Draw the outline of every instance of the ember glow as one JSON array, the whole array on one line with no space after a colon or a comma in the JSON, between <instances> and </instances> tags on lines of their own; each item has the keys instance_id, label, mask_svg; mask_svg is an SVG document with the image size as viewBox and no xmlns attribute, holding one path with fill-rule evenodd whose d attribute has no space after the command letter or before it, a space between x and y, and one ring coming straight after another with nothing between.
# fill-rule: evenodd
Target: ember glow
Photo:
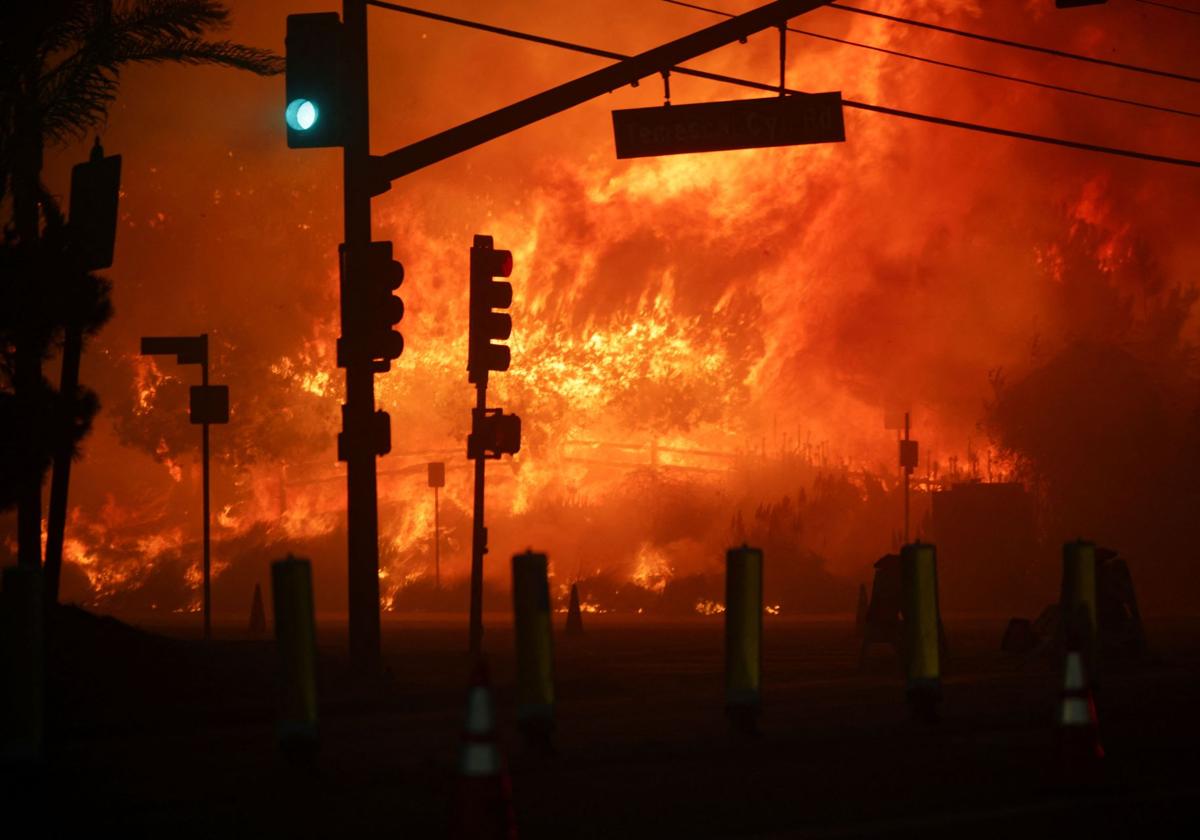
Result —
<instances>
[{"instance_id":1,"label":"ember glow","mask_svg":"<svg viewBox=\"0 0 1200 840\"><path fill-rule=\"evenodd\" d=\"M1178 318L1173 347L1191 347L1197 329L1192 297L1200 184L1191 172L846 111L847 143L618 162L613 155L609 109L661 104L662 86L653 78L399 181L375 203L375 238L392 240L405 268L405 354L377 384L377 402L392 415L393 453L379 461L381 596L387 610L411 587L433 590L433 492L424 485L426 462L447 462L441 505L442 581L463 596L434 606L465 610L472 477L464 453L473 392L466 382L467 250L475 232L514 252L512 370L494 377L490 401L523 416L523 449L514 459L489 464L489 587L507 590L508 556L529 546L548 553L557 592L579 579L585 612L652 610L660 602L699 615L719 614L723 550L744 540L784 548L787 575L767 575L769 612L851 610L853 591L901 528L895 432L884 429L884 413L911 408L921 448L913 526L921 532L931 490L957 479L1025 479L1020 460L982 425L1000 372L1013 382L1072 342L1162 336L1160 320ZM214 429L214 610L241 616L269 561L290 550L314 557L319 611L345 610L345 477L334 450L344 378L336 366L340 154L286 149L279 112L282 82L195 68L157 67L129 72L103 142L125 156L121 227L112 277L117 315L84 356L83 378L99 392L104 410L73 474L63 598L131 614L199 609L199 435L185 414L192 372L136 355L141 334L209 332L214 379L231 385L232 424ZM895 58L792 35L787 78L794 86L946 116L1180 156L1195 151L1195 123L904 62ZM373 150L382 153L600 66L597 60L372 10ZM1042 2L987 4L930 0L880 1L875 8L1092 53L1169 67L1194 66L1194 34L1139 25L1153 11L1124 9L1129 25L1096 30ZM974 44L826 9L805 17L802 29L1184 108L1186 88ZM597 4L455 2L431 8L630 53L712 23L706 14L642 0ZM713 71L774 83L776 35L768 33L695 62ZM282 10L275 4L240 4L232 37L282 50ZM685 103L758 94L673 75L672 100ZM61 192L83 146L55 152L47 174ZM15 555L15 518L6 515L0 551ZM289 12L322 10L321 3L292 3ZM1103 541L1103 521L1079 523Z\"/></svg>"}]
</instances>

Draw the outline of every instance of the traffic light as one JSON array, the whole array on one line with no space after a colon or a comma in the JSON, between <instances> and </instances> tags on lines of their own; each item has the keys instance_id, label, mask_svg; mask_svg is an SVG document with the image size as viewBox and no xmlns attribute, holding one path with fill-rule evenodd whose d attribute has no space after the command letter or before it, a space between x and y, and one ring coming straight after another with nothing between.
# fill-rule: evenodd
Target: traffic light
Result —
<instances>
[{"instance_id":1,"label":"traffic light","mask_svg":"<svg viewBox=\"0 0 1200 840\"><path fill-rule=\"evenodd\" d=\"M363 346L377 373L387 372L391 362L403 353L404 343L402 335L392 328L403 319L404 307L402 300L391 292L399 288L405 278L402 264L393 258L393 244L389 241L369 242L365 256L365 268L361 276L363 284L360 294L353 295L361 309L361 328L363 332Z\"/></svg>"},{"instance_id":2,"label":"traffic light","mask_svg":"<svg viewBox=\"0 0 1200 840\"><path fill-rule=\"evenodd\" d=\"M286 111L287 143L289 148L340 147L343 143L343 117L340 106L342 97L343 29L337 13L292 14L287 17L286 50Z\"/></svg>"},{"instance_id":3,"label":"traffic light","mask_svg":"<svg viewBox=\"0 0 1200 840\"><path fill-rule=\"evenodd\" d=\"M388 241L370 242L361 253L360 264L351 266L353 252L343 244L338 247L342 262L342 309L343 315L342 336L337 343L337 363L339 367L348 367L356 360L370 362L374 372L383 373L389 370L391 361L396 359L404 352L403 336L393 328L403 317L404 307L401 298L391 293L403 283L404 273L403 265L392 257L392 243Z\"/></svg>"},{"instance_id":4,"label":"traffic light","mask_svg":"<svg viewBox=\"0 0 1200 840\"><path fill-rule=\"evenodd\" d=\"M511 307L513 296L512 286L509 282L495 281L495 277L510 277L513 266L511 251L494 249L492 236L476 235L470 254L470 293L468 361L469 381L476 384L486 383L488 371L506 371L510 364L510 350L506 345L493 344L493 340L504 340L510 336L512 328L511 315L496 311Z\"/></svg>"},{"instance_id":5,"label":"traffic light","mask_svg":"<svg viewBox=\"0 0 1200 840\"><path fill-rule=\"evenodd\" d=\"M75 248L82 267L89 271L111 267L117 226L121 163L121 155L105 156L97 136L88 162L73 166L71 180L69 225Z\"/></svg>"},{"instance_id":6,"label":"traffic light","mask_svg":"<svg viewBox=\"0 0 1200 840\"><path fill-rule=\"evenodd\" d=\"M505 414L502 409L484 409L475 431L468 435L468 459L474 459L483 457L497 459L503 454L514 455L520 450L521 440L521 422L519 416L512 414Z\"/></svg>"},{"instance_id":7,"label":"traffic light","mask_svg":"<svg viewBox=\"0 0 1200 840\"><path fill-rule=\"evenodd\" d=\"M381 456L388 454L391 450L390 425L390 416L386 411L377 410L367 416L364 422L356 422L353 415L347 411L347 405L342 405L343 430L337 434L337 457L339 461L349 461L353 449L361 452L363 448L376 455Z\"/></svg>"}]
</instances>

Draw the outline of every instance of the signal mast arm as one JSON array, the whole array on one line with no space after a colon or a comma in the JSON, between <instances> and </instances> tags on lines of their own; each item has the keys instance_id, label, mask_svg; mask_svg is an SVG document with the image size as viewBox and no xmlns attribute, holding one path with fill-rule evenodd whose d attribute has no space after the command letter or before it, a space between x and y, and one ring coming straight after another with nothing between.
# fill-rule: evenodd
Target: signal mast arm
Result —
<instances>
[{"instance_id":1,"label":"signal mast arm","mask_svg":"<svg viewBox=\"0 0 1200 840\"><path fill-rule=\"evenodd\" d=\"M385 155L372 157L372 181L382 192L391 181L607 93L672 68L681 63L765 29L777 26L792 18L827 4L831 0L777 0L763 6L593 72Z\"/></svg>"}]
</instances>

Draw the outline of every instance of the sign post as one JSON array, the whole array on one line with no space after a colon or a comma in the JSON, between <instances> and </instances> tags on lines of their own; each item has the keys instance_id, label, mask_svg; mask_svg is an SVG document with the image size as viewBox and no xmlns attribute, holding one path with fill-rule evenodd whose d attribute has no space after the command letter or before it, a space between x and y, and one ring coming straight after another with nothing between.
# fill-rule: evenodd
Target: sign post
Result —
<instances>
[{"instance_id":1,"label":"sign post","mask_svg":"<svg viewBox=\"0 0 1200 840\"><path fill-rule=\"evenodd\" d=\"M435 588L440 590L440 528L439 505L439 489L445 485L445 464L441 462L433 462L428 464L428 485L434 489L435 512L434 521L434 549L435 571Z\"/></svg>"},{"instance_id":2,"label":"sign post","mask_svg":"<svg viewBox=\"0 0 1200 840\"><path fill-rule=\"evenodd\" d=\"M903 544L907 545L909 541L910 499L910 477L913 471L919 464L918 442L910 439L910 413L904 412L904 437L899 443L899 455L900 465L903 471L904 513L904 537Z\"/></svg>"},{"instance_id":3,"label":"sign post","mask_svg":"<svg viewBox=\"0 0 1200 840\"><path fill-rule=\"evenodd\" d=\"M144 337L141 341L141 355L175 355L179 364L200 364L202 374L201 386L192 386L189 395L189 421L202 426L203 605L204 640L211 640L210 532L210 480L209 425L214 424L225 424L229 422L229 386L211 386L208 382L208 335L202 334L198 336L163 337Z\"/></svg>"}]
</instances>

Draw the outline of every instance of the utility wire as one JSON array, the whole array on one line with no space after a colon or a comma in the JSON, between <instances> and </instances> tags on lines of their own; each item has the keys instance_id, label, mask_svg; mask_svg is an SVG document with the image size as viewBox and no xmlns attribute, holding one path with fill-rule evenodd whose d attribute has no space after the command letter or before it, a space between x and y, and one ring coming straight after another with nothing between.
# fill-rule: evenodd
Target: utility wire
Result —
<instances>
[{"instance_id":1,"label":"utility wire","mask_svg":"<svg viewBox=\"0 0 1200 840\"><path fill-rule=\"evenodd\" d=\"M1138 2L1182 13L1200 16L1200 10L1193 9L1162 2L1158 2L1158 0L1138 0Z\"/></svg>"},{"instance_id":2,"label":"utility wire","mask_svg":"<svg viewBox=\"0 0 1200 840\"><path fill-rule=\"evenodd\" d=\"M996 37L897 16L834 2L830 2L825 7L872 17L998 45L1046 54L1058 57L1150 75L1196 83L1200 83L1200 77L1103 59Z\"/></svg>"},{"instance_id":3,"label":"utility wire","mask_svg":"<svg viewBox=\"0 0 1200 840\"><path fill-rule=\"evenodd\" d=\"M1134 159L1200 169L1200 160L1172 157L1122 148L1088 143L930 115L875 104L842 99L843 106L909 120L934 124L987 134ZM366 0L366 4L393 11L562 49L617 60L624 60L631 56L613 51L590 47L562 40L555 39L379 0ZM779 86L683 67L673 67L669 72L775 93L779 93ZM804 96L806 92L787 88L785 93Z\"/></svg>"},{"instance_id":4,"label":"utility wire","mask_svg":"<svg viewBox=\"0 0 1200 840\"><path fill-rule=\"evenodd\" d=\"M914 61L1054 91L1193 118L1200 118L1200 112L1189 111L1075 88L1048 83L939 60L796 28L788 26L788 31L809 37L877 52ZM670 4L721 16L734 17L731 13L681 0L663 0Z\"/></svg>"}]
</instances>

